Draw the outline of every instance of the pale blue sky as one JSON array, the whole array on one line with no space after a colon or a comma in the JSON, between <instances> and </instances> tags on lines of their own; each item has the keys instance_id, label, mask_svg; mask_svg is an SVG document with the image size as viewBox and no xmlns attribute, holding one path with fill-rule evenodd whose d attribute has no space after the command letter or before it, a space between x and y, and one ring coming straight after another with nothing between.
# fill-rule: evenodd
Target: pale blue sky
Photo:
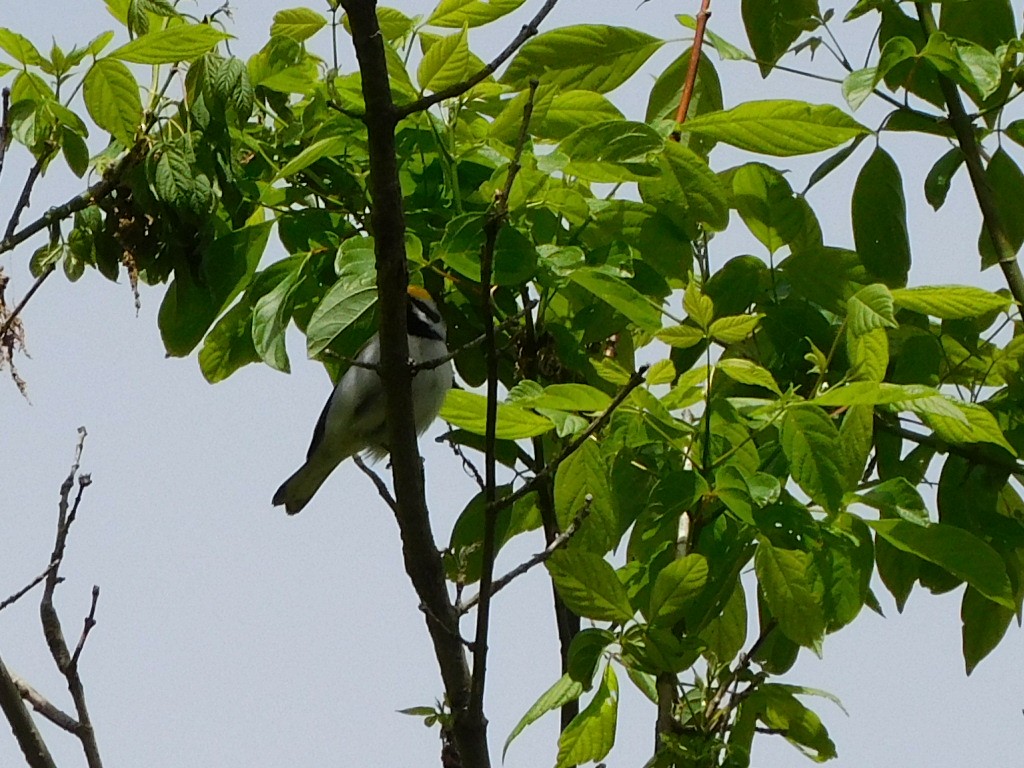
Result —
<instances>
[{"instance_id":1,"label":"pale blue sky","mask_svg":"<svg viewBox=\"0 0 1024 768\"><path fill-rule=\"evenodd\" d=\"M396 525L367 480L350 463L338 470L303 514L291 519L268 503L275 488L299 463L330 384L319 366L305 361L299 336L291 338L292 376L251 365L216 387L204 383L194 359L165 360L154 319L164 289L144 289L137 319L130 288L89 273L75 286L54 275L24 314L30 358L17 361L30 390L31 406L7 382L0 382L0 478L5 556L0 570L0 598L45 568L52 542L57 492L70 464L77 426L89 428L82 469L93 475L64 565L58 605L69 633L78 633L94 582L102 587L97 623L81 662L99 742L108 766L186 767L438 765L437 734L395 710L432 703L442 692L417 602L402 569ZM902 616L879 589L888 619L866 612L852 626L825 641L823 662L805 653L787 681L827 689L842 699L851 717L824 701L818 708L840 750L836 767L1017 765L1024 750L1024 651L1017 627L969 679L964 675L959 642L959 594L937 598L916 590ZM511 726L558 674L548 584L535 571L496 599L488 708L495 758ZM974 248L980 218L961 174L942 213L933 215L920 190L928 165L945 149L938 140L885 136L882 142L905 166L916 284L971 281L998 288L998 273L977 274ZM100 0L37 0L5 6L1 22L46 47L52 34L67 48L113 26ZM0 650L6 663L60 705L71 706L41 639L34 596L0 614ZM667 37L685 37L671 14L696 11L698 3L563 0L546 27L585 22L627 24ZM442 544L472 489L451 453L424 440L431 513ZM815 81L774 76L765 84L750 64L720 63L726 103L780 95L835 102L838 89ZM607 762L610 768L640 767L651 752L654 711L624 680L618 743ZM851 244L847 205L854 174L871 149L869 140L848 165L810 194L830 244ZM233 50L246 56L263 43L274 11L298 3L236 0ZM510 749L506 766L553 764L557 716L529 728ZM662 50L648 70L614 96L627 115L641 119L651 77L676 55L682 44ZM80 190L81 183L55 172L40 183L25 221ZM757 741L754 766L775 768L809 764L781 739ZM0 213L10 210L28 165L15 146L0 181ZM476 51L492 54L540 2L532 0L499 30L471 33ZM1 257L15 301L28 286L29 245ZM711 27L736 42L744 42L736 3L718 0ZM84 764L76 740L42 724L61 767ZM714 243L712 260L723 260L755 246L735 230ZM536 538L510 546L498 564L501 572L542 546ZM0 765L18 765L21 757L7 728L0 728ZM786 162L800 187L818 158ZM749 158L717 149L711 160L716 170ZM401 0L391 3L409 14L428 10L430 2ZM884 112L868 103L857 116L872 127ZM838 75L838 68L819 50L813 68ZM860 59L870 30L861 25L853 48Z\"/></svg>"}]
</instances>

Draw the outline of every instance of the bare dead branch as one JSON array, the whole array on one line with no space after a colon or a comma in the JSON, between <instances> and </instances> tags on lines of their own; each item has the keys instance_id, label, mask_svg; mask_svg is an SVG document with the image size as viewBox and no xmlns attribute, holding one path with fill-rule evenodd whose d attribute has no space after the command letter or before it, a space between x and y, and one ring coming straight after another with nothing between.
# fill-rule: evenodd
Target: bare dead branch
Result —
<instances>
[{"instance_id":1,"label":"bare dead branch","mask_svg":"<svg viewBox=\"0 0 1024 768\"><path fill-rule=\"evenodd\" d=\"M53 551L50 558L53 565L46 577L43 595L40 605L40 614L45 640L58 669L65 678L74 703L78 722L76 734L81 742L89 768L102 768L102 762L88 710L84 688L77 666L80 647L72 654L66 642L61 623L53 603L54 592L59 581L59 569L63 559L70 528L77 516L85 488L91 484L90 475L78 475L84 443L87 433L84 427L80 427L73 463L68 475L61 487L56 537ZM98 598L98 590L94 588L92 608L86 621L94 620L95 603ZM78 645L82 646L89 631L84 631ZM77 493L72 502L71 495L77 481Z\"/></svg>"},{"instance_id":2,"label":"bare dead branch","mask_svg":"<svg viewBox=\"0 0 1024 768\"><path fill-rule=\"evenodd\" d=\"M0 611L12 605L36 586L44 581L51 571L56 566L52 562L46 569L26 585L2 601L0 601Z\"/></svg>"},{"instance_id":3,"label":"bare dead branch","mask_svg":"<svg viewBox=\"0 0 1024 768\"><path fill-rule=\"evenodd\" d=\"M579 514L564 531L558 534L543 550L512 569L500 577L493 580L490 592L491 597L506 587L513 581L537 566L545 562L558 550L565 546L573 536L589 513L592 502L592 496L587 494L584 507ZM467 613L481 600L479 592L457 606L461 614Z\"/></svg>"},{"instance_id":4,"label":"bare dead branch","mask_svg":"<svg viewBox=\"0 0 1024 768\"><path fill-rule=\"evenodd\" d=\"M87 638L90 632L96 623L95 614L100 591L99 586L94 585L92 589L92 595L90 609L84 620L84 624L82 632L71 659L71 667L76 668Z\"/></svg>"},{"instance_id":5,"label":"bare dead branch","mask_svg":"<svg viewBox=\"0 0 1024 768\"><path fill-rule=\"evenodd\" d=\"M15 674L11 673L11 677L23 700L29 703L35 711L55 725L72 734L77 733L80 724L71 716L56 706L25 681Z\"/></svg>"},{"instance_id":6,"label":"bare dead branch","mask_svg":"<svg viewBox=\"0 0 1024 768\"><path fill-rule=\"evenodd\" d=\"M0 325L0 341L4 338L15 322L24 308L48 277L55 271L55 267L51 264L34 282L30 288L10 313L4 319L2 325Z\"/></svg>"},{"instance_id":7,"label":"bare dead branch","mask_svg":"<svg viewBox=\"0 0 1024 768\"><path fill-rule=\"evenodd\" d=\"M557 0L547 0L536 15L527 23L498 56L465 81L397 108L397 115L399 119L427 109L441 102L461 95L491 75L521 47L525 42L538 33L540 25L557 4Z\"/></svg>"},{"instance_id":8,"label":"bare dead branch","mask_svg":"<svg viewBox=\"0 0 1024 768\"><path fill-rule=\"evenodd\" d=\"M0 707L9 723L15 738L30 768L57 768L50 753L22 699L21 694L1 658L0 661Z\"/></svg>"}]
</instances>

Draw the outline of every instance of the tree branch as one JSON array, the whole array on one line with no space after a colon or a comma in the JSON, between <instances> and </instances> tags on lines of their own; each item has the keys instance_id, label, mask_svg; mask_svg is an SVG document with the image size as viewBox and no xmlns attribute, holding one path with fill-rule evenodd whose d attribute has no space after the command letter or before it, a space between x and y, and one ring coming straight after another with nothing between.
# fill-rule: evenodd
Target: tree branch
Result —
<instances>
[{"instance_id":1,"label":"tree branch","mask_svg":"<svg viewBox=\"0 0 1024 768\"><path fill-rule=\"evenodd\" d=\"M45 570L26 585L2 601L0 601L0 611L8 607L16 602L35 587L46 579L50 572L56 566L52 562Z\"/></svg>"},{"instance_id":2,"label":"tree branch","mask_svg":"<svg viewBox=\"0 0 1024 768\"><path fill-rule=\"evenodd\" d=\"M473 648L473 671L470 701L470 718L486 723L483 710L494 560L496 553L496 535L498 511L494 507L497 483L496 474L496 430L498 399L498 354L492 297L493 264L497 238L508 217L508 202L513 184L521 166L521 158L527 142L538 82L532 79L514 154L508 168L504 187L496 196L495 204L484 224L485 240L481 255L481 306L484 327L487 376L487 391L485 445L485 475L484 496L486 501L482 547L482 567L478 593L479 597L475 638Z\"/></svg>"},{"instance_id":3,"label":"tree branch","mask_svg":"<svg viewBox=\"0 0 1024 768\"><path fill-rule=\"evenodd\" d=\"M3 339L22 311L32 297L50 275L55 271L55 267L51 264L35 281L30 288L0 326L0 339Z\"/></svg>"},{"instance_id":4,"label":"tree branch","mask_svg":"<svg viewBox=\"0 0 1024 768\"><path fill-rule=\"evenodd\" d=\"M44 161L40 159L35 162L29 171L21 192L13 210L5 231L4 238L4 242L11 238L15 231L20 221L20 217L23 211L30 206L31 199L31 193L37 180L41 174Z\"/></svg>"},{"instance_id":5,"label":"tree branch","mask_svg":"<svg viewBox=\"0 0 1024 768\"><path fill-rule=\"evenodd\" d=\"M374 235L380 306L395 310L382 313L380 322L381 376L387 399L387 413L396 417L387 419L396 504L395 515L401 532L406 570L420 599L452 713L452 731L463 768L490 768L485 725L467 716L471 679L459 630L459 617L449 598L442 561L431 530L424 494L424 483L413 418L406 315L408 275L404 241L405 224L395 142L395 130L399 115L392 101L382 37L375 12L375 0L341 0L349 19L361 77L368 133L369 183L372 201L371 226Z\"/></svg>"},{"instance_id":6,"label":"tree branch","mask_svg":"<svg viewBox=\"0 0 1024 768\"><path fill-rule=\"evenodd\" d=\"M427 109L441 102L461 95L491 75L521 47L525 42L538 33L540 24L555 7L558 0L547 0L535 16L520 31L498 56L467 80L397 108L397 117L402 119L410 115Z\"/></svg>"},{"instance_id":7,"label":"tree branch","mask_svg":"<svg viewBox=\"0 0 1024 768\"><path fill-rule=\"evenodd\" d=\"M79 211L83 210L109 194L119 183L121 178L126 171L141 159L145 145L141 141L122 157L114 167L98 182L92 185L83 192L60 205L49 209L46 213L20 230L6 235L0 242L0 254L7 252L41 231Z\"/></svg>"},{"instance_id":8,"label":"tree branch","mask_svg":"<svg viewBox=\"0 0 1024 768\"><path fill-rule=\"evenodd\" d=\"M526 573L538 565L545 562L559 549L566 545L575 533L589 512L592 498L588 493L584 508L565 530L557 535L543 550L512 569L502 576L493 580L490 592L491 597L506 587L513 581ZM481 593L479 592L466 601L457 605L460 614L466 614L481 601Z\"/></svg>"},{"instance_id":9,"label":"tree branch","mask_svg":"<svg viewBox=\"0 0 1024 768\"><path fill-rule=\"evenodd\" d=\"M11 677L23 700L29 703L33 709L45 718L62 729L72 734L77 733L80 724L72 717L54 705L24 680L12 673Z\"/></svg>"},{"instance_id":10,"label":"tree branch","mask_svg":"<svg viewBox=\"0 0 1024 768\"><path fill-rule=\"evenodd\" d=\"M1018 305L1024 305L1024 277L1016 257L1016 249L1011 242L1001 217L993 190L986 176L972 120L967 114L956 85L947 77L939 72L938 79L949 115L949 121L956 135L983 218L984 227L994 246L999 264L1010 291ZM916 2L918 17L925 34L929 36L937 31L937 24L930 5L923 2Z\"/></svg>"},{"instance_id":11,"label":"tree branch","mask_svg":"<svg viewBox=\"0 0 1024 768\"><path fill-rule=\"evenodd\" d=\"M534 490L541 481L554 474L560 464L564 461L584 443L600 430L618 407L622 404L632 391L643 382L648 366L644 365L634 373L606 409L575 439L526 483L514 492L495 501L495 508L499 510L508 507Z\"/></svg>"},{"instance_id":12,"label":"tree branch","mask_svg":"<svg viewBox=\"0 0 1024 768\"><path fill-rule=\"evenodd\" d=\"M676 127L672 132L670 138L679 143L681 136L680 126L685 122L694 91L706 27L710 16L710 0L702 0L701 8L696 17L696 28L687 71L675 120Z\"/></svg>"},{"instance_id":13,"label":"tree branch","mask_svg":"<svg viewBox=\"0 0 1024 768\"><path fill-rule=\"evenodd\" d=\"M63 559L70 528L76 518L85 489L92 482L89 475L78 475L81 457L87 432L84 427L80 427L74 460L70 471L61 488L57 529L54 547L50 560L53 565L46 577L43 595L40 605L40 615L45 639L58 669L65 678L76 709L78 726L75 732L81 742L89 768L102 768L102 762L88 710L84 688L78 669L77 663L88 632L90 619L94 622L95 603L98 596L98 590L94 587L92 609L86 621L86 628L73 655L67 644L60 621L53 603L55 588L60 581L59 569ZM77 479L77 493L72 503L71 494Z\"/></svg>"},{"instance_id":14,"label":"tree branch","mask_svg":"<svg viewBox=\"0 0 1024 768\"><path fill-rule=\"evenodd\" d=\"M0 708L3 712L22 751L30 768L57 768L50 753L22 699L22 695L4 664L0 658Z\"/></svg>"}]
</instances>

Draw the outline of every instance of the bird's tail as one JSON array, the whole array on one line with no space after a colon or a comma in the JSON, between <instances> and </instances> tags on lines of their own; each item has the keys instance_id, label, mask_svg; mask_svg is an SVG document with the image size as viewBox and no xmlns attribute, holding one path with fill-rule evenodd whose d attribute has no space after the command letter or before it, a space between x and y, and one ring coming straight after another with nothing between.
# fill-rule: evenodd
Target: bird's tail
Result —
<instances>
[{"instance_id":1,"label":"bird's tail","mask_svg":"<svg viewBox=\"0 0 1024 768\"><path fill-rule=\"evenodd\" d=\"M274 506L284 505L288 515L294 515L303 509L327 478L331 471L331 467L325 469L318 463L308 461L281 485L274 495L272 502Z\"/></svg>"}]
</instances>

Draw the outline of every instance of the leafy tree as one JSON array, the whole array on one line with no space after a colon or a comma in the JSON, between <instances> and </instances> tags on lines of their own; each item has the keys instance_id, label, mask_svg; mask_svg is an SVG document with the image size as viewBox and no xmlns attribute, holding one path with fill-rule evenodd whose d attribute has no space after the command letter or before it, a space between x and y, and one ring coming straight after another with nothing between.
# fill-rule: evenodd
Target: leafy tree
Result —
<instances>
[{"instance_id":1,"label":"leafy tree","mask_svg":"<svg viewBox=\"0 0 1024 768\"><path fill-rule=\"evenodd\" d=\"M646 113L628 117L607 97L669 41L633 29L595 24L542 28L556 0L547 0L498 57L486 64L470 48L470 31L520 8L524 0L442 0L426 19L358 0L277 12L266 45L246 62L229 54L223 13L193 18L165 0L106 0L122 28L66 52L54 45L48 55L13 30L0 30L6 81L3 152L12 138L36 160L0 245L0 254L47 234L31 258L37 288L59 268L73 281L87 269L167 287L158 319L168 354L197 357L202 375L213 384L254 362L289 371L284 332L293 323L305 334L308 353L336 376L378 326L389 414L412 413L404 311L406 285L421 282L441 299L462 389L452 392L443 411L451 443L481 467L479 485L442 551L433 543L412 419L390 419L393 492L378 484L400 525L406 569L421 602L443 682L442 705L409 711L443 730L446 765L488 766L493 756L484 709L490 612L502 586L541 563L552 579L563 672L504 742L553 709L562 711L557 768L602 760L614 742L621 677L658 705L653 766L749 766L756 733L780 735L817 761L835 756L835 746L807 697L820 693L782 680L799 655L879 604L874 573L901 608L916 585L940 593L963 587L963 652L968 673L999 643L1024 600L1024 504L1018 492L1022 430L1019 313L1024 284L1016 257L1024 236L1016 208L1024 183L1012 143L1024 143L1024 120L1012 120L1023 49L1010 0L943 3L859 0L840 23L814 1L743 0L748 52L708 30L709 2L681 21L695 36L651 86ZM928 202L941 209L955 174L964 167L981 211L980 268L999 265L1007 288L994 293L974 286L907 286L912 252L900 162L885 147L894 130L947 139L925 184ZM726 109L718 70L755 60L763 76L803 65L807 49L828 52L849 71L839 86L849 109L794 100L748 101ZM863 161L849 200L855 250L831 246L805 193L853 157ZM33 186L55 160L98 181L28 225L20 222ZM833 27L865 18L878 28L866 67L853 68ZM543 536L545 551L506 576L494 574L495 555L512 537ZM12 367L21 338L20 307L0 299L0 362ZM830 152L796 191L778 158ZM722 252L718 235L742 227L763 247L760 257ZM0 665L5 715L25 726L20 692ZM875 129L850 116L869 98L892 107ZM30 726L16 731L32 765L46 765ZM108 149L91 158L84 140L90 125L110 136ZM711 152L720 144L743 152L743 163L720 168ZM309 48L314 35L330 35L334 57L325 62ZM262 257L273 234L289 255L267 266ZM337 51L350 37L359 68L343 67ZM157 86L143 90L134 65L152 66ZM929 510L921 488L937 480L937 504Z\"/></svg>"}]
</instances>

